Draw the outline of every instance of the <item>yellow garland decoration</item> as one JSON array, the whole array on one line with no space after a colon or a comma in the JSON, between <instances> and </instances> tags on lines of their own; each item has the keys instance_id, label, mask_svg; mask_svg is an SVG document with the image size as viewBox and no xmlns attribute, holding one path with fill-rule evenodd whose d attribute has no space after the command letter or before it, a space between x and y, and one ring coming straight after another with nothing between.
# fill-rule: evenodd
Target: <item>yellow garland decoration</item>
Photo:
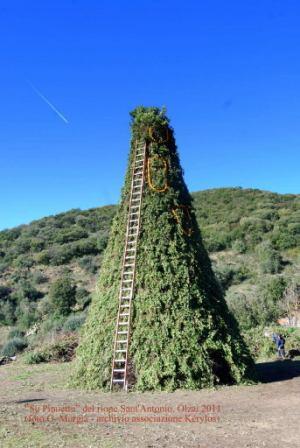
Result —
<instances>
[{"instance_id":1,"label":"yellow garland decoration","mask_svg":"<svg viewBox=\"0 0 300 448\"><path fill-rule=\"evenodd\" d=\"M169 187L167 179L168 166L168 162L162 157L158 155L154 155L154 156L148 158L147 163L147 176L148 184L151 189L156 192L165 192ZM165 174L166 179L164 187L160 189L154 186L152 182L151 175L150 170L151 172L151 161L155 160L153 159L159 159L163 161Z\"/></svg>"},{"instance_id":2,"label":"yellow garland decoration","mask_svg":"<svg viewBox=\"0 0 300 448\"><path fill-rule=\"evenodd\" d=\"M182 229L182 230L186 235L191 236L193 232L193 231L190 227L189 229L185 229L180 221L180 217L178 216L177 211L179 209L183 209L185 214L187 215L189 220L191 220L191 216L189 210L190 207L186 205L180 205L175 208L172 209L172 212L177 222L180 226Z\"/></svg>"}]
</instances>

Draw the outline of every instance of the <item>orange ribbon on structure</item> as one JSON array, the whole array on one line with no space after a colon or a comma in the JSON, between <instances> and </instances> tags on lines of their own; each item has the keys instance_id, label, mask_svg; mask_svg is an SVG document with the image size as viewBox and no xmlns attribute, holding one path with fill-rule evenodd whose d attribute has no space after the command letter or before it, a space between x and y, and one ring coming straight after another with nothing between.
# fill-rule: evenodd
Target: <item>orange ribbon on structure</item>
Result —
<instances>
[{"instance_id":1,"label":"orange ribbon on structure","mask_svg":"<svg viewBox=\"0 0 300 448\"><path fill-rule=\"evenodd\" d=\"M172 212L176 220L186 235L191 236L193 232L192 228L185 229L183 225L177 212L178 209L182 209L184 212L185 216L187 216L190 222L191 220L191 215L189 211L189 209L190 207L186 205L180 205L175 208L172 209Z\"/></svg>"},{"instance_id":2,"label":"orange ribbon on structure","mask_svg":"<svg viewBox=\"0 0 300 448\"><path fill-rule=\"evenodd\" d=\"M151 189L156 192L165 192L168 188L169 186L167 181L168 163L164 158L158 155L154 155L154 156L148 158L147 163L147 176L148 184ZM160 188L155 187L155 186L152 181L151 174L151 162L156 159L160 160L163 162L165 175L166 178L164 187Z\"/></svg>"}]
</instances>

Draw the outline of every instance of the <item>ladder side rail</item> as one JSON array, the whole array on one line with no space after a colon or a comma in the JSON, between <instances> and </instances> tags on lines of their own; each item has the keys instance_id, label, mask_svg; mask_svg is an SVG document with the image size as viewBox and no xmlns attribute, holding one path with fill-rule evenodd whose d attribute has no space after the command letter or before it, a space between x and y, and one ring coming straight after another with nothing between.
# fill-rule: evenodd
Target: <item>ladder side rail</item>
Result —
<instances>
[{"instance_id":1,"label":"ladder side rail","mask_svg":"<svg viewBox=\"0 0 300 448\"><path fill-rule=\"evenodd\" d=\"M123 279L125 274L125 267L127 255L128 243L129 235L131 227L130 222L130 217L132 205L134 186L136 176L135 176L137 153L139 146L137 141L135 151L133 165L129 203L128 210L128 215L126 232L125 241L125 247L123 255L121 274L121 282L119 294L119 302L114 342L112 362L112 370L110 387L112 390L114 377L115 367L115 359L118 342L118 333L120 321L120 317L122 305L123 285ZM127 337L125 357L124 359L125 367L123 387L126 387L127 359L128 361L128 346L130 323L131 305L133 293L134 281L134 277L136 262L136 249L133 262L133 274L132 278L130 295L128 296L129 302L128 301L129 308ZM134 239L135 244L137 244L137 238L139 230L140 207L141 203L142 191L141 187L140 195L139 210L138 219L137 234ZM145 156L146 145L144 144L143 156ZM142 185L144 180L144 174L142 177ZM143 164L143 174L144 172L144 163Z\"/></svg>"},{"instance_id":2,"label":"ladder side rail","mask_svg":"<svg viewBox=\"0 0 300 448\"><path fill-rule=\"evenodd\" d=\"M135 260L133 271L133 281L132 279L133 288L129 305L128 328L129 326L127 337L127 344L125 358L126 356L125 369L124 382L124 386L127 392L128 386L127 382L128 366L128 354L130 337L130 333L129 329L130 329L132 309L132 304L134 289L135 280L136 272L136 257ZM138 240L140 228L141 215L142 195L143 197L144 181L145 169L146 155L147 145L145 142L144 146L143 155L143 168L142 177L141 192L140 196L139 205L138 224L137 228L136 245ZM137 249L135 255L136 256L137 254Z\"/></svg>"},{"instance_id":3,"label":"ladder side rail","mask_svg":"<svg viewBox=\"0 0 300 448\"><path fill-rule=\"evenodd\" d=\"M130 227L129 223L132 194L133 190L134 180L134 173L136 161L136 155L138 144L136 141L136 146L134 156L132 174L130 196L128 207L128 215L126 231L125 242L125 247L123 255L122 265L121 272L121 282L119 294L119 301L118 308L117 321L115 331L114 345L113 349L112 366L110 389L112 389L113 385L114 371L115 358L117 343L118 334L119 320L119 316L121 308L122 286L122 282L124 270L124 266L126 258L126 253L128 238L129 231Z\"/></svg>"}]
</instances>

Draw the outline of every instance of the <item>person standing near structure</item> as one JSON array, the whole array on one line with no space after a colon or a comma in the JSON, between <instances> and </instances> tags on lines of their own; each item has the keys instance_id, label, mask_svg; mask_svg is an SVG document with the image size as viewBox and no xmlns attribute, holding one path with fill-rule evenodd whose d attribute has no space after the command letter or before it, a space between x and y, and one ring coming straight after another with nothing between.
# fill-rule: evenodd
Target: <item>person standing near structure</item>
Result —
<instances>
[{"instance_id":1,"label":"person standing near structure","mask_svg":"<svg viewBox=\"0 0 300 448\"><path fill-rule=\"evenodd\" d=\"M283 335L280 334L278 340L278 344L277 346L278 350L278 354L279 358L284 359L285 357L285 340L283 336Z\"/></svg>"},{"instance_id":2,"label":"person standing near structure","mask_svg":"<svg viewBox=\"0 0 300 448\"><path fill-rule=\"evenodd\" d=\"M285 340L282 334L277 335L279 334L274 333L272 336L273 341L276 345L278 356L280 359L284 359L285 357Z\"/></svg>"}]
</instances>

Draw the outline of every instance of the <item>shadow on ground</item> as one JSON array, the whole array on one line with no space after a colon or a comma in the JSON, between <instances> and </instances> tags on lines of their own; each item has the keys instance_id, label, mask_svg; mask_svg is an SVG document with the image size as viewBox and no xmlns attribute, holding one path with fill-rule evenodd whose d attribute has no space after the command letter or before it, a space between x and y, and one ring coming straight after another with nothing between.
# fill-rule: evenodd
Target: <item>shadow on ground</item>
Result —
<instances>
[{"instance_id":1,"label":"shadow on ground","mask_svg":"<svg viewBox=\"0 0 300 448\"><path fill-rule=\"evenodd\" d=\"M283 381L292 379L296 377L300 377L300 361L282 360L278 361L275 361L256 364L256 370L257 376L259 381L263 383L267 383L279 381Z\"/></svg>"}]
</instances>

